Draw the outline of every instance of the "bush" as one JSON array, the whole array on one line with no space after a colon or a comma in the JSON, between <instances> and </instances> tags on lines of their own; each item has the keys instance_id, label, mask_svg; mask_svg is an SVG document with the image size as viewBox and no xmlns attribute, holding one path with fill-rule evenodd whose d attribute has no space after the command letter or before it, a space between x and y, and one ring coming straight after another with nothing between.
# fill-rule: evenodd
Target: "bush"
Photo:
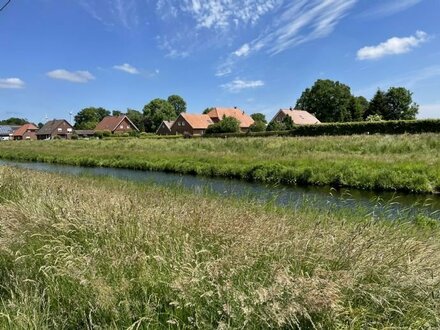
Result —
<instances>
[{"instance_id":1,"label":"bush","mask_svg":"<svg viewBox=\"0 0 440 330\"><path fill-rule=\"evenodd\" d=\"M78 140L78 138L79 138L77 134L73 134L71 137L72 140Z\"/></svg>"},{"instance_id":2,"label":"bush","mask_svg":"<svg viewBox=\"0 0 440 330\"><path fill-rule=\"evenodd\" d=\"M217 123L209 126L206 131L206 134L225 133L238 133L240 130L240 123L236 118L230 117L226 117L224 116L222 120L221 120Z\"/></svg>"},{"instance_id":3,"label":"bush","mask_svg":"<svg viewBox=\"0 0 440 330\"><path fill-rule=\"evenodd\" d=\"M331 123L327 123L312 125L307 125L295 126L292 130L286 131L270 131L245 134L241 133L231 134L212 134L211 137L239 137L254 136L258 137L267 136L279 136L283 135L296 136L310 136L333 135L333 136L342 135L371 134L409 134L432 133L440 133L440 120L415 120L411 121L390 121L368 122Z\"/></svg>"},{"instance_id":4,"label":"bush","mask_svg":"<svg viewBox=\"0 0 440 330\"><path fill-rule=\"evenodd\" d=\"M250 126L250 132L262 132L266 130L266 124L264 122L260 121L255 121L255 123Z\"/></svg>"}]
</instances>

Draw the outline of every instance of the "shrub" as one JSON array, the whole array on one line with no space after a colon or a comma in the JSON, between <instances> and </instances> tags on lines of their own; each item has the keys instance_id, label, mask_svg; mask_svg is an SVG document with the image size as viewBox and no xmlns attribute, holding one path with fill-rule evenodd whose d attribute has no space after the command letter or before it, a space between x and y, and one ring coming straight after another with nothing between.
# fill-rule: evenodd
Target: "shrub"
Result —
<instances>
[{"instance_id":1,"label":"shrub","mask_svg":"<svg viewBox=\"0 0 440 330\"><path fill-rule=\"evenodd\" d=\"M78 138L79 138L77 134L73 134L71 137L72 140L78 140Z\"/></svg>"},{"instance_id":2,"label":"shrub","mask_svg":"<svg viewBox=\"0 0 440 330\"><path fill-rule=\"evenodd\" d=\"M222 120L221 120L217 123L209 126L206 131L206 134L221 133L238 133L240 130L240 123L236 118L224 116Z\"/></svg>"}]
</instances>

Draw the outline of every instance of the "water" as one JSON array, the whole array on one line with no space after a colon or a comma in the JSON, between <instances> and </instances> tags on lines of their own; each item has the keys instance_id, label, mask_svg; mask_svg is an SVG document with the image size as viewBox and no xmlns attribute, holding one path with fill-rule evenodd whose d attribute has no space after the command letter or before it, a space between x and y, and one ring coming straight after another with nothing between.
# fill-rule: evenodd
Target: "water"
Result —
<instances>
[{"instance_id":1,"label":"water","mask_svg":"<svg viewBox=\"0 0 440 330\"><path fill-rule=\"evenodd\" d=\"M337 190L327 187L274 186L229 179L200 177L196 176L159 172L109 168L95 168L39 163L30 163L6 161L0 160L0 165L7 165L22 168L53 173L76 175L103 176L140 183L153 184L163 186L179 186L197 193L210 192L221 196L244 197L251 198L263 203L270 201L278 205L296 208L306 204L318 209L327 210L331 208L353 210L357 209L371 216L388 218L393 219L401 217L411 217L421 214L440 220L440 197L432 195L399 194L387 192L381 193L343 189Z\"/></svg>"}]
</instances>

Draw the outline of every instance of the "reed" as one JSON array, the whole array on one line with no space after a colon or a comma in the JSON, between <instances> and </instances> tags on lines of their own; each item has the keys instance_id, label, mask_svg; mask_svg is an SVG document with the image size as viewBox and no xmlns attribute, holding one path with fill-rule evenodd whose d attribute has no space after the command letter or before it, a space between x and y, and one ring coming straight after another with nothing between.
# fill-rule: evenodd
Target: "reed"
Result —
<instances>
[{"instance_id":1,"label":"reed","mask_svg":"<svg viewBox=\"0 0 440 330\"><path fill-rule=\"evenodd\" d=\"M440 231L439 226L407 221L382 221L354 212L318 211L306 205L295 212L270 205L261 205L246 199L232 199L193 194L181 189L163 188L111 179L62 176L2 167L0 174L0 328L67 329L92 328L134 329L167 328L233 329L238 328L302 328L331 329L400 328L423 329L440 327Z\"/></svg>"}]
</instances>

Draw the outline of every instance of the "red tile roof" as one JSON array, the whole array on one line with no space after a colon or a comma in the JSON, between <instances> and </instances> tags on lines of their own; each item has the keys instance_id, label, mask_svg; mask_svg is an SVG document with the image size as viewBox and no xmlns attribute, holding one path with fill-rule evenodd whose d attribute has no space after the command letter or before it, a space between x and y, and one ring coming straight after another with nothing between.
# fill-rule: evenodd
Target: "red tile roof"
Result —
<instances>
[{"instance_id":1,"label":"red tile roof","mask_svg":"<svg viewBox=\"0 0 440 330\"><path fill-rule=\"evenodd\" d=\"M205 129L210 125L214 123L209 115L205 114L195 114L181 113L180 116L186 120L190 126L194 129ZM178 120L176 118L175 124Z\"/></svg>"},{"instance_id":2,"label":"red tile roof","mask_svg":"<svg viewBox=\"0 0 440 330\"><path fill-rule=\"evenodd\" d=\"M100 123L99 122L95 129L97 131L115 131L123 120L126 118L128 120L135 130L139 130L137 128L132 122L126 115L122 115L118 116L108 116L104 117Z\"/></svg>"},{"instance_id":3,"label":"red tile roof","mask_svg":"<svg viewBox=\"0 0 440 330\"><path fill-rule=\"evenodd\" d=\"M289 109L281 109L280 111L284 113L286 115L291 117L293 121L294 124L299 125L306 125L319 124L320 122L316 117L308 112L303 110Z\"/></svg>"},{"instance_id":4,"label":"red tile roof","mask_svg":"<svg viewBox=\"0 0 440 330\"><path fill-rule=\"evenodd\" d=\"M253 123L254 125L254 120L242 110L237 108L213 108L208 114L211 118L215 119L222 120L224 116L228 117L232 117L236 119L240 122L240 128L249 128Z\"/></svg>"},{"instance_id":5,"label":"red tile roof","mask_svg":"<svg viewBox=\"0 0 440 330\"><path fill-rule=\"evenodd\" d=\"M13 134L14 137L20 137L24 135L28 130L34 131L34 132L38 130L38 129L39 128L32 124L27 124L23 125L16 130L15 131Z\"/></svg>"}]
</instances>

